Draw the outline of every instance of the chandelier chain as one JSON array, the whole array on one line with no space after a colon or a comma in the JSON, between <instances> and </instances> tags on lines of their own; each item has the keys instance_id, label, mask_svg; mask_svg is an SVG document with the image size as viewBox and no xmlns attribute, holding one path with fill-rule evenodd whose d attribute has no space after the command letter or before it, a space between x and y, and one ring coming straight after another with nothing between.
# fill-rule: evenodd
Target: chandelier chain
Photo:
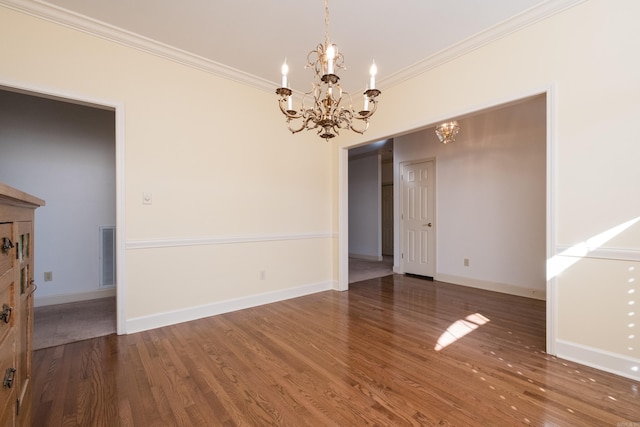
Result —
<instances>
[{"instance_id":1,"label":"chandelier chain","mask_svg":"<svg viewBox=\"0 0 640 427\"><path fill-rule=\"evenodd\" d=\"M325 0L325 47L329 47L329 15L328 0Z\"/></svg>"}]
</instances>

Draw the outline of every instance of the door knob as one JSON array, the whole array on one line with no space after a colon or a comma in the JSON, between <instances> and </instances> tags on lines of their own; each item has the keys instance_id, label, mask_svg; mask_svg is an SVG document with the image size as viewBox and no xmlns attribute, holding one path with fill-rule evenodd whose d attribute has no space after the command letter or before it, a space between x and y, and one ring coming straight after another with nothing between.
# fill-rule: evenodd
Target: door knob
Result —
<instances>
[{"instance_id":1,"label":"door knob","mask_svg":"<svg viewBox=\"0 0 640 427\"><path fill-rule=\"evenodd\" d=\"M423 224L423 227L429 227L431 228L432 227L432 223L430 222L431 223Z\"/></svg>"}]
</instances>

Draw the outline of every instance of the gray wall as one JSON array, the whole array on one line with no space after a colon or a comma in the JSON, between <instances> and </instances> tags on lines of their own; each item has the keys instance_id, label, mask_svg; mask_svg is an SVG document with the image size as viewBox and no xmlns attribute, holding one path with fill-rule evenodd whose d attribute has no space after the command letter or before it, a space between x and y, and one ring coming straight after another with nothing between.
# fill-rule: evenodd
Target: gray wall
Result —
<instances>
[{"instance_id":1,"label":"gray wall","mask_svg":"<svg viewBox=\"0 0 640 427\"><path fill-rule=\"evenodd\" d=\"M375 153L349 160L349 255L355 257L374 260L381 260L382 255L381 240L381 212L380 208L381 198L381 175L379 154Z\"/></svg>"},{"instance_id":2,"label":"gray wall","mask_svg":"<svg viewBox=\"0 0 640 427\"><path fill-rule=\"evenodd\" d=\"M38 286L34 302L39 305L58 296L81 295L81 300L101 293L98 275L98 226L115 225L115 121L114 112L15 93L0 90L0 181L45 200L47 205L36 210L35 246L35 279ZM53 281L43 282L44 271L53 272Z\"/></svg>"},{"instance_id":3,"label":"gray wall","mask_svg":"<svg viewBox=\"0 0 640 427\"><path fill-rule=\"evenodd\" d=\"M546 96L539 96L528 100L459 120L461 130L455 143L445 145L438 142L433 128L395 138L394 159L397 171L400 162L418 159L436 159L436 239L437 278L458 284L473 285L499 284L498 288L508 291L526 287L525 296L544 297L546 286L545 268L546 254ZM396 239L396 265L399 264L399 245ZM468 268L462 264L465 258L471 260Z\"/></svg>"}]
</instances>

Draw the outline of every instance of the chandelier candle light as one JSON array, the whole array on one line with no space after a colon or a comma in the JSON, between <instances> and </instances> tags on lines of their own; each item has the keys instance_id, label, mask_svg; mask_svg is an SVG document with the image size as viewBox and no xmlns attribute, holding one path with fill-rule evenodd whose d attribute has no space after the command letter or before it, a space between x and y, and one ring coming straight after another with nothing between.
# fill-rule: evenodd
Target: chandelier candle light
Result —
<instances>
[{"instance_id":1,"label":"chandelier candle light","mask_svg":"<svg viewBox=\"0 0 640 427\"><path fill-rule=\"evenodd\" d=\"M339 134L339 129L349 129L361 134L365 132L369 125L369 119L375 112L377 108L377 96L381 93L375 86L375 80L377 69L375 62L371 65L369 85L363 94L363 109L357 112L353 109L351 95L342 89L339 76L335 74L336 69L345 69L343 55L338 50L336 45L330 43L328 29L329 23L328 0L325 0L325 43L318 45L316 49L309 52L307 56L307 64L304 68L312 68L314 72L311 91L304 93L300 109L293 110L292 91L289 86L288 75L289 68L285 59L282 68L282 87L276 89L276 93L279 97L279 105L281 112L286 116L288 129L294 134L303 130L318 129L318 135L326 140L334 137ZM294 126L293 122L299 119L302 121ZM362 122L358 127L357 122Z\"/></svg>"}]
</instances>

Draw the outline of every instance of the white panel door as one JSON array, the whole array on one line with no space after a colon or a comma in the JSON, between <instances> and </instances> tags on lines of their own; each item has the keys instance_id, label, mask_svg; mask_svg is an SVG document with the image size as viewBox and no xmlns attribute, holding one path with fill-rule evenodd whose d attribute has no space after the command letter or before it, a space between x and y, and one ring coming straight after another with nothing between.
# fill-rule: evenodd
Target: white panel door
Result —
<instances>
[{"instance_id":1,"label":"white panel door","mask_svg":"<svg viewBox=\"0 0 640 427\"><path fill-rule=\"evenodd\" d=\"M422 162L402 165L402 215L401 219L402 241L402 252L401 256L404 272L417 275L433 277L435 273L435 267L434 214L435 210L434 205L435 200L434 193L434 165L433 161Z\"/></svg>"}]
</instances>

